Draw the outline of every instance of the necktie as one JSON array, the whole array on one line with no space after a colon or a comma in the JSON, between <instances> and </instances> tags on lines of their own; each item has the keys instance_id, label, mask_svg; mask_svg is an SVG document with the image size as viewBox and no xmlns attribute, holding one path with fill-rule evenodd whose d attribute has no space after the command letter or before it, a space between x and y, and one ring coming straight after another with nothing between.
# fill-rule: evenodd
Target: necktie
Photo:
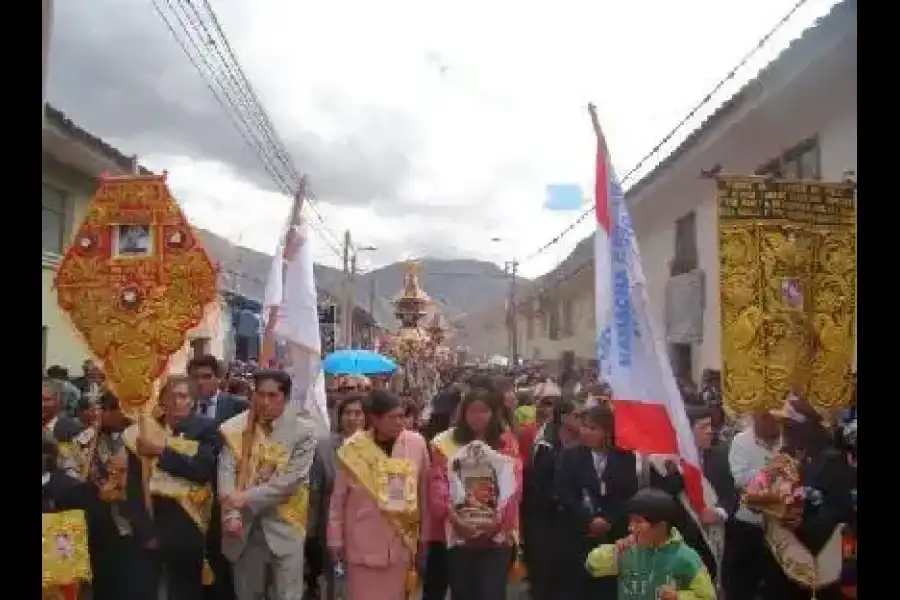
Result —
<instances>
[{"instance_id":1,"label":"necktie","mask_svg":"<svg viewBox=\"0 0 900 600\"><path fill-rule=\"evenodd\" d=\"M209 406L210 408L210 402L207 400L200 400L198 404L198 411L201 416L208 416Z\"/></svg>"}]
</instances>

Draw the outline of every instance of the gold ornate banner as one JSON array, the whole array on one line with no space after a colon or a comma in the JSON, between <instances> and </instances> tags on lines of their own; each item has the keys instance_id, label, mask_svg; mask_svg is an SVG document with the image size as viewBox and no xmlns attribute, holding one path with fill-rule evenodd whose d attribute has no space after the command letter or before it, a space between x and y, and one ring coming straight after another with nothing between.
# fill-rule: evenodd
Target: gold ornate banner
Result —
<instances>
[{"instance_id":1,"label":"gold ornate banner","mask_svg":"<svg viewBox=\"0 0 900 600\"><path fill-rule=\"evenodd\" d=\"M137 414L153 394L154 384L163 373L171 356L184 345L186 333L201 322L206 310L216 302L218 272L168 188L164 176L102 176L99 186L56 274L55 282L59 307L70 317L73 326L84 338L89 349L101 362L109 384L126 411Z\"/></svg>"},{"instance_id":2,"label":"gold ornate banner","mask_svg":"<svg viewBox=\"0 0 900 600\"><path fill-rule=\"evenodd\" d=\"M723 397L726 407L739 414L781 406L790 392L800 393L820 409L833 409L848 403L855 344L856 282L856 211L854 184L772 180L761 177L722 177L717 183Z\"/></svg>"}]
</instances>

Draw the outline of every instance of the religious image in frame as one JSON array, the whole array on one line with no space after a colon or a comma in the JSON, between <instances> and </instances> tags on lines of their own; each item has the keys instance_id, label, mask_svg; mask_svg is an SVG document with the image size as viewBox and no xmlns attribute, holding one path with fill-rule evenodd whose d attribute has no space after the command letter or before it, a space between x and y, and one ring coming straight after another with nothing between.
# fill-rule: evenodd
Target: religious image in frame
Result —
<instances>
[{"instance_id":1,"label":"religious image in frame","mask_svg":"<svg viewBox=\"0 0 900 600\"><path fill-rule=\"evenodd\" d=\"M113 231L113 249L115 258L144 258L152 256L153 252L153 239L150 225L128 224L114 226Z\"/></svg>"}]
</instances>

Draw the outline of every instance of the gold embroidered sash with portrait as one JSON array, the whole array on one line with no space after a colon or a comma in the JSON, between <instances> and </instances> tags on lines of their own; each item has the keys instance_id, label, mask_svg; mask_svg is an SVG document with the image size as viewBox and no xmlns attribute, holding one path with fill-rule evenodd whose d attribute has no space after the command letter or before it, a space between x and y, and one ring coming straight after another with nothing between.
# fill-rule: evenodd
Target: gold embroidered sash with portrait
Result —
<instances>
[{"instance_id":1,"label":"gold embroidered sash with portrait","mask_svg":"<svg viewBox=\"0 0 900 600\"><path fill-rule=\"evenodd\" d=\"M419 526L418 478L412 460L389 457L375 442L371 432L362 431L355 434L339 449L337 454L340 463L357 484L365 490L376 503L385 519L393 526L413 555L417 553Z\"/></svg>"},{"instance_id":2,"label":"gold embroidered sash with portrait","mask_svg":"<svg viewBox=\"0 0 900 600\"><path fill-rule=\"evenodd\" d=\"M251 487L264 484L272 478L282 475L286 471L290 457L289 448L285 445L271 440L262 427L257 426L255 432L249 465L249 481ZM286 501L278 506L277 510L282 519L297 531L298 535L305 536L309 509L309 484L301 484L293 495ZM225 441L236 461L242 454L244 428L246 421L246 413L223 424L220 430Z\"/></svg>"}]
</instances>

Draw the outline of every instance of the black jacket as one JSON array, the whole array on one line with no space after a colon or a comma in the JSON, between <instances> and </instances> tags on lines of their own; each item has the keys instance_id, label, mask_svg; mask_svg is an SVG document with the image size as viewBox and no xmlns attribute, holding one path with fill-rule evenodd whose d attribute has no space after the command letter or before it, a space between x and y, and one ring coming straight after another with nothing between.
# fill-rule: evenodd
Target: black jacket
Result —
<instances>
[{"instance_id":1,"label":"black jacket","mask_svg":"<svg viewBox=\"0 0 900 600\"><path fill-rule=\"evenodd\" d=\"M554 487L562 512L562 518L572 532L587 537L589 523L596 517L602 517L610 524L610 528L602 537L585 539L586 546L610 543L628 534L628 517L625 510L626 504L638 490L639 485L635 455L631 452L612 448L607 455L606 464L602 477L598 477L591 450L581 445L561 450L554 474Z\"/></svg>"},{"instance_id":2,"label":"black jacket","mask_svg":"<svg viewBox=\"0 0 900 600\"><path fill-rule=\"evenodd\" d=\"M233 395L226 392L219 392L216 398L216 403L214 419L217 424L221 424L231 418L245 411L248 407L247 401L242 398ZM199 402L198 404L198 412L199 410ZM197 416L201 416L199 412Z\"/></svg>"},{"instance_id":3,"label":"black jacket","mask_svg":"<svg viewBox=\"0 0 900 600\"><path fill-rule=\"evenodd\" d=\"M80 481L58 469L51 472L48 481L42 485L42 513L52 513L70 510L81 510L88 511L93 505L93 495L90 483Z\"/></svg>"},{"instance_id":4,"label":"black jacket","mask_svg":"<svg viewBox=\"0 0 900 600\"><path fill-rule=\"evenodd\" d=\"M131 523L136 540L142 545L155 538L161 550L188 550L202 552L205 544L204 534L176 501L165 497L153 496L152 501L153 516L149 514L145 506L140 459L129 451L127 495L123 508L124 515ZM175 426L174 435L199 442L198 453L189 457L166 448L160 456L157 467L177 477L199 483L214 483L216 476L216 460L222 443L216 422L206 417L189 416Z\"/></svg>"}]
</instances>

